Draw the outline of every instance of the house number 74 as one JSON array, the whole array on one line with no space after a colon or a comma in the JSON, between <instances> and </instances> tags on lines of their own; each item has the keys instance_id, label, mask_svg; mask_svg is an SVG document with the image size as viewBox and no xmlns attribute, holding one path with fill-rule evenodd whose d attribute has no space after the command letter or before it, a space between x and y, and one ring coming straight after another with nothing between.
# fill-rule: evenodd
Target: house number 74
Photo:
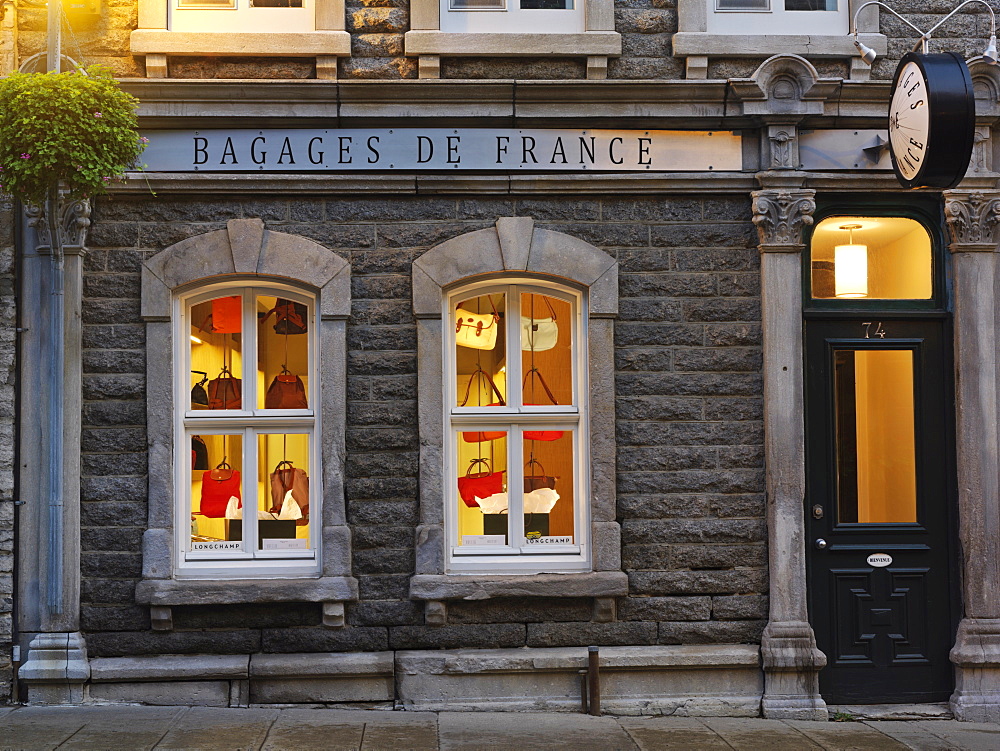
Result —
<instances>
[{"instance_id":1,"label":"house number 74","mask_svg":"<svg viewBox=\"0 0 1000 751\"><path fill-rule=\"evenodd\" d=\"M882 327L881 322L863 322L862 325L865 330L865 338L870 339L872 334L880 338L885 338L886 332ZM870 330L873 324L876 327L874 332Z\"/></svg>"}]
</instances>

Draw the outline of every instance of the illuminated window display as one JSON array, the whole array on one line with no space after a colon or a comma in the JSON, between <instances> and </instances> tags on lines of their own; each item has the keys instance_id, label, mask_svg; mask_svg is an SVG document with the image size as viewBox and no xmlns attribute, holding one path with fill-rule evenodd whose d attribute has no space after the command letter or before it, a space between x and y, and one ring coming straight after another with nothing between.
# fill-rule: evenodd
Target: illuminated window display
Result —
<instances>
[{"instance_id":1,"label":"illuminated window display","mask_svg":"<svg viewBox=\"0 0 1000 751\"><path fill-rule=\"evenodd\" d=\"M261 561L315 558L316 540L310 518L316 511L316 490L310 484L316 450L316 421L310 388L315 358L313 300L297 291L280 289L218 287L183 299L182 345L186 351L185 368L189 373L181 400L187 407L180 418L181 446L190 448L190 462L178 462L185 492L181 512L188 521L181 525L186 561L238 560Z\"/></svg>"},{"instance_id":2,"label":"illuminated window display","mask_svg":"<svg viewBox=\"0 0 1000 751\"><path fill-rule=\"evenodd\" d=\"M458 568L471 566L483 571L504 569L512 557L563 556L568 567L581 560L588 515L581 477L585 463L581 411L581 375L586 373L585 362L581 364L580 299L570 292L526 283L483 286L453 294L449 301L449 371L454 375L448 386L452 438L450 442L452 562Z\"/></svg>"}]
</instances>

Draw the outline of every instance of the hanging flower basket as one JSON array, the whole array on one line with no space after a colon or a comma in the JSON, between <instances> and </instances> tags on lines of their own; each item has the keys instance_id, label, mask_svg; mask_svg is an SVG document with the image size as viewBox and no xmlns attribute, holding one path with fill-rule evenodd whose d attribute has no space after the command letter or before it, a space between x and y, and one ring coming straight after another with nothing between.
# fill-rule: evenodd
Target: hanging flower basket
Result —
<instances>
[{"instance_id":1,"label":"hanging flower basket","mask_svg":"<svg viewBox=\"0 0 1000 751\"><path fill-rule=\"evenodd\" d=\"M147 141L138 134L136 110L138 100L121 89L109 70L98 66L91 66L64 73L14 73L0 81L0 191L33 205L41 205L58 185L70 200L103 195L113 183L123 181L125 171L139 168L139 157Z\"/></svg>"}]
</instances>

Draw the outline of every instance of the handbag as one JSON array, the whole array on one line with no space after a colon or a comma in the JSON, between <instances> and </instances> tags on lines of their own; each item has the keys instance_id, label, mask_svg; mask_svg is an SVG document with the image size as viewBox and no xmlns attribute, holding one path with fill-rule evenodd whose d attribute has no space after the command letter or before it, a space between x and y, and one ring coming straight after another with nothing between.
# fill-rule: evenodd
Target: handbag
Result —
<instances>
[{"instance_id":1,"label":"handbag","mask_svg":"<svg viewBox=\"0 0 1000 751\"><path fill-rule=\"evenodd\" d=\"M308 409L308 402L304 385L299 377L284 369L272 380L265 396L265 409Z\"/></svg>"},{"instance_id":2,"label":"handbag","mask_svg":"<svg viewBox=\"0 0 1000 751\"><path fill-rule=\"evenodd\" d=\"M223 366L219 376L208 383L208 408L217 410L232 409L242 409L241 399L242 395L241 380L233 376L227 366Z\"/></svg>"},{"instance_id":3,"label":"handbag","mask_svg":"<svg viewBox=\"0 0 1000 751\"><path fill-rule=\"evenodd\" d=\"M203 376L200 381L192 386L191 393L191 405L192 409L207 408L209 403L209 397L204 385L208 383L207 373L199 371L191 371L199 373Z\"/></svg>"},{"instance_id":4,"label":"handbag","mask_svg":"<svg viewBox=\"0 0 1000 751\"><path fill-rule=\"evenodd\" d=\"M241 481L240 472L232 469L224 460L217 468L203 473L200 509L201 514L210 518L224 518L231 496L241 501Z\"/></svg>"},{"instance_id":5,"label":"handbag","mask_svg":"<svg viewBox=\"0 0 1000 751\"><path fill-rule=\"evenodd\" d=\"M294 467L291 461L284 460L277 464L274 471L269 475L271 494L271 504L270 511L274 513L279 512L285 503L288 492L292 492L292 498L297 504L302 514L302 518L308 520L309 502L309 478L304 470Z\"/></svg>"},{"instance_id":6,"label":"handbag","mask_svg":"<svg viewBox=\"0 0 1000 751\"><path fill-rule=\"evenodd\" d=\"M530 440L553 441L563 437L564 430L525 430L523 434L524 438ZM522 384L522 394L530 379L535 378L540 383L549 399L553 405L559 404L547 385L540 371L536 368L531 368L526 374ZM525 403L525 406L537 406L537 405Z\"/></svg>"},{"instance_id":7,"label":"handbag","mask_svg":"<svg viewBox=\"0 0 1000 751\"><path fill-rule=\"evenodd\" d=\"M485 498L503 491L503 472L493 472L489 461L483 457L471 461L465 476L458 478L458 487L460 495L466 506L474 508L479 506L476 498ZM478 465L486 466L486 471L477 473L471 471Z\"/></svg>"},{"instance_id":8,"label":"handbag","mask_svg":"<svg viewBox=\"0 0 1000 751\"><path fill-rule=\"evenodd\" d=\"M557 343L559 334L555 312L546 296L541 295L551 315L546 318L536 318L532 316L521 316L520 320L521 330L521 349L528 351L545 351L554 348Z\"/></svg>"},{"instance_id":9,"label":"handbag","mask_svg":"<svg viewBox=\"0 0 1000 751\"><path fill-rule=\"evenodd\" d=\"M212 311L199 327L201 330L213 333L239 333L242 329L242 297L238 295L213 299L211 303Z\"/></svg>"},{"instance_id":10,"label":"handbag","mask_svg":"<svg viewBox=\"0 0 1000 751\"><path fill-rule=\"evenodd\" d=\"M483 350L492 350L496 343L499 319L499 315L492 302L492 298L488 296L493 312L489 314L474 313L460 307L456 309L456 345L465 347Z\"/></svg>"},{"instance_id":11,"label":"handbag","mask_svg":"<svg viewBox=\"0 0 1000 751\"><path fill-rule=\"evenodd\" d=\"M538 460L531 458L525 465L524 488L524 493L529 493L542 488L555 489L556 477L546 475L544 468ZM529 469L536 472L532 474L528 474Z\"/></svg>"},{"instance_id":12,"label":"handbag","mask_svg":"<svg viewBox=\"0 0 1000 751\"><path fill-rule=\"evenodd\" d=\"M209 467L209 458L207 444L201 436L197 435L193 435L191 439L192 470L207 470Z\"/></svg>"},{"instance_id":13,"label":"handbag","mask_svg":"<svg viewBox=\"0 0 1000 751\"><path fill-rule=\"evenodd\" d=\"M459 406L465 407L469 399L473 382L478 381L489 385L493 395L499 400L491 403L487 406L505 406L505 400L490 375L477 364L476 370L471 374L464 397ZM501 438L507 434L505 430L499 431L464 431L462 435L465 442L479 442Z\"/></svg>"},{"instance_id":14,"label":"handbag","mask_svg":"<svg viewBox=\"0 0 1000 751\"><path fill-rule=\"evenodd\" d=\"M276 316L276 321L273 328L277 334L288 335L294 335L306 333L308 329L308 310L307 305L285 299L278 298L274 307L260 320L261 326L272 314Z\"/></svg>"}]
</instances>

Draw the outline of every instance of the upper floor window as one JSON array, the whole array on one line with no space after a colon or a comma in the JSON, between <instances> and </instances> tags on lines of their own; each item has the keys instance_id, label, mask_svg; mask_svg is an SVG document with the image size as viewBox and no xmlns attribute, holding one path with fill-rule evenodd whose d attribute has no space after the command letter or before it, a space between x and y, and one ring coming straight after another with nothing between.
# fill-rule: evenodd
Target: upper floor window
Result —
<instances>
[{"instance_id":1,"label":"upper floor window","mask_svg":"<svg viewBox=\"0 0 1000 751\"><path fill-rule=\"evenodd\" d=\"M545 31L568 33L585 32L584 0L441 0L441 30L451 32L494 33L523 33Z\"/></svg>"},{"instance_id":2,"label":"upper floor window","mask_svg":"<svg viewBox=\"0 0 1000 751\"><path fill-rule=\"evenodd\" d=\"M728 34L777 35L784 34L819 34L823 35L848 34L848 0L702 0L709 3L707 32L711 33Z\"/></svg>"},{"instance_id":3,"label":"upper floor window","mask_svg":"<svg viewBox=\"0 0 1000 751\"><path fill-rule=\"evenodd\" d=\"M175 337L182 377L177 378L176 414L177 540L182 569L208 574L217 570L252 566L255 574L311 571L317 566L320 491L318 413L314 386L317 348L314 297L279 284L263 286L210 285L179 297Z\"/></svg>"},{"instance_id":4,"label":"upper floor window","mask_svg":"<svg viewBox=\"0 0 1000 751\"><path fill-rule=\"evenodd\" d=\"M514 569L577 570L589 567L587 551L588 507L587 350L582 297L577 291L528 280L469 286L447 295L445 389L448 429L445 440L450 570L501 573Z\"/></svg>"},{"instance_id":5,"label":"upper floor window","mask_svg":"<svg viewBox=\"0 0 1000 751\"><path fill-rule=\"evenodd\" d=\"M269 30L277 32L295 32L312 31L316 28L314 0L169 0L169 27L171 31L204 32L223 30L228 33Z\"/></svg>"}]
</instances>

